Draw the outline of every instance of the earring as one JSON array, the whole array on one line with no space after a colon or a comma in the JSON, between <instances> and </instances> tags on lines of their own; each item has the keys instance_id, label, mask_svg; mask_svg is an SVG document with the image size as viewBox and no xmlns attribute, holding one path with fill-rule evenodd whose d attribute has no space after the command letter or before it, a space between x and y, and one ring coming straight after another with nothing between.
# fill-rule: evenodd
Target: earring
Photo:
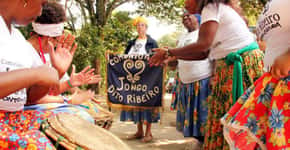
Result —
<instances>
[{"instance_id":1,"label":"earring","mask_svg":"<svg viewBox=\"0 0 290 150\"><path fill-rule=\"evenodd\" d=\"M27 7L27 0L24 0L24 7L23 5L24 8Z\"/></svg>"}]
</instances>

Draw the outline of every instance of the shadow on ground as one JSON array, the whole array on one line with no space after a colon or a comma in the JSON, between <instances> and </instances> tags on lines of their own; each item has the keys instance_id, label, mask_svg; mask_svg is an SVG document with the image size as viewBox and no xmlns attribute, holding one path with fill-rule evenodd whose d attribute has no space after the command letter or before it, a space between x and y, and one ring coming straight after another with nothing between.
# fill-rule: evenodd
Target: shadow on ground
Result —
<instances>
[{"instance_id":1,"label":"shadow on ground","mask_svg":"<svg viewBox=\"0 0 290 150\"><path fill-rule=\"evenodd\" d=\"M178 132L175 127L174 125L175 121L176 112L172 111L169 109L171 96L170 95L166 95L165 99L165 103L164 112L161 113L161 122L152 125L152 133L154 138L152 142L148 143L144 143L139 140L126 140L126 136L129 135L134 134L136 131L136 125L131 122L123 122L119 121L120 111L118 110L113 110L113 111L115 115L113 125L110 131L114 134L120 138L132 148L132 150L200 150L200 146L197 140L193 138L184 138L182 134L183 133Z\"/></svg>"}]
</instances>

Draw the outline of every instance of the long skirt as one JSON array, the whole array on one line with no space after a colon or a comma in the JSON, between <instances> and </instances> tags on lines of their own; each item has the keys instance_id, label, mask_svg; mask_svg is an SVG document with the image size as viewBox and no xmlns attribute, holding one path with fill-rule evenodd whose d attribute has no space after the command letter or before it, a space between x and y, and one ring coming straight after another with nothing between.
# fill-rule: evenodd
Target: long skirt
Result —
<instances>
[{"instance_id":1,"label":"long skirt","mask_svg":"<svg viewBox=\"0 0 290 150\"><path fill-rule=\"evenodd\" d=\"M279 80L275 79L267 72L265 75L255 82L254 86L248 89L242 97L238 101L222 119L222 123L224 124L224 134L227 140L230 145L231 149L248 150L252 150L257 148L265 150L286 150L290 149L290 75L287 77Z\"/></svg>"},{"instance_id":2,"label":"long skirt","mask_svg":"<svg viewBox=\"0 0 290 150\"><path fill-rule=\"evenodd\" d=\"M177 103L177 114L176 119L177 127L176 125L177 130L182 132L185 137L201 137L201 139L204 135L204 128L206 123L207 115L207 105L206 101L209 94L210 94L210 90L209 85L210 78L208 78L188 84L185 84L181 83L179 89L180 87L180 92L176 93Z\"/></svg>"},{"instance_id":3,"label":"long skirt","mask_svg":"<svg viewBox=\"0 0 290 150\"><path fill-rule=\"evenodd\" d=\"M178 73L177 71L175 76L174 80L175 78L175 83L172 88L171 95L172 93L172 98L170 108L172 110L176 110L177 102L178 101L177 96L180 92L180 86L181 82L179 76L178 78Z\"/></svg>"},{"instance_id":4,"label":"long skirt","mask_svg":"<svg viewBox=\"0 0 290 150\"><path fill-rule=\"evenodd\" d=\"M224 150L229 149L229 147L223 136L223 131L222 126L220 122L220 118L222 118L229 110L233 104L232 93L233 65L228 66L225 61L225 59L215 60L215 65L214 74L210 81L211 87L211 94L208 98L208 116L205 134L205 139L203 147L204 150ZM263 56L263 52L259 50L253 50L245 53L241 55L243 59L242 67L243 81L243 86L245 90L253 84L255 80L257 80L263 73L263 62L262 64Z\"/></svg>"},{"instance_id":5,"label":"long skirt","mask_svg":"<svg viewBox=\"0 0 290 150\"><path fill-rule=\"evenodd\" d=\"M35 149L42 150L50 150L55 149L48 138L40 131L39 130L41 124L43 120L54 114L50 112L40 111L35 111L29 110L29 111L7 112L0 112L0 149L3 150L37 150Z\"/></svg>"},{"instance_id":6,"label":"long skirt","mask_svg":"<svg viewBox=\"0 0 290 150\"><path fill-rule=\"evenodd\" d=\"M137 111L134 110L130 111L124 111L126 110L121 111L120 118L121 121L132 121L136 124L142 123L141 124L153 123L157 123L160 119L160 114L158 109L157 108L155 109L149 109Z\"/></svg>"}]
</instances>

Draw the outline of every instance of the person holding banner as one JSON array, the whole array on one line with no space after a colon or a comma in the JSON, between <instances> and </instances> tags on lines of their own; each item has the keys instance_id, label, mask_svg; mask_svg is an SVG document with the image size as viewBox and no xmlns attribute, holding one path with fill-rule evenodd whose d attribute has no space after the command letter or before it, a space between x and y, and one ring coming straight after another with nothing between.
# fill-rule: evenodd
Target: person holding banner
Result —
<instances>
[{"instance_id":1,"label":"person holding banner","mask_svg":"<svg viewBox=\"0 0 290 150\"><path fill-rule=\"evenodd\" d=\"M228 145L224 139L222 127L220 119L230 108L243 93L244 89L249 87L263 74L263 52L259 50L258 44L256 43L245 22L238 13L232 7L231 0L187 0L185 7L190 13L201 13L202 19L197 42L188 45L183 47L171 49L161 48L153 50L157 52L151 57L150 62L151 65L161 65L168 56L174 56L179 59L190 60L202 60L208 58L214 61L214 68L210 83L211 89L211 93L207 100L208 104L208 114L203 149L219 150L228 149Z\"/></svg>"},{"instance_id":2,"label":"person holding banner","mask_svg":"<svg viewBox=\"0 0 290 150\"><path fill-rule=\"evenodd\" d=\"M132 135L127 137L128 140L135 139L141 139L143 143L144 142L148 142L152 141L153 137L151 131L151 123L154 123L159 121L160 115L157 109L144 109L146 110L134 111L127 111L123 110L121 113L120 118L121 121L135 121L133 122L137 124L137 131L136 133ZM127 47L125 51L125 54L133 55L136 54L151 54L153 48L158 48L158 45L156 41L148 35L146 33L148 25L147 21L145 18L141 17L137 17L134 21L133 25L136 26L137 32L138 32L138 36L136 39L129 41ZM145 135L144 134L143 128L143 124L146 124L146 128Z\"/></svg>"},{"instance_id":3,"label":"person holding banner","mask_svg":"<svg viewBox=\"0 0 290 150\"><path fill-rule=\"evenodd\" d=\"M178 76L180 81L175 94L176 103L177 107L176 126L177 130L181 131L185 137L194 137L198 139L202 144L204 135L204 127L206 122L207 116L207 106L206 99L210 93L209 80L212 73L212 66L211 62L207 59L199 61L188 61L179 59L175 59L173 56L170 61L177 61ZM178 41L177 47L182 47L191 43L197 42L198 34L198 30L201 17L199 14L192 14L185 12L182 17L182 21L184 26L188 32L180 37Z\"/></svg>"}]
</instances>

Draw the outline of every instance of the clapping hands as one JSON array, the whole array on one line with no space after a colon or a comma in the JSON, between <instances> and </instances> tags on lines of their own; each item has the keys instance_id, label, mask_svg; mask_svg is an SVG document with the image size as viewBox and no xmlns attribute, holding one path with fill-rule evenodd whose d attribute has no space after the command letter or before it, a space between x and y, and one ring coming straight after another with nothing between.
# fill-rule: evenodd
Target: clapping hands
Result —
<instances>
[{"instance_id":1,"label":"clapping hands","mask_svg":"<svg viewBox=\"0 0 290 150\"><path fill-rule=\"evenodd\" d=\"M52 42L49 42L49 51L51 59L51 64L52 62L53 67L57 69L60 75L64 74L68 69L71 64L73 57L77 47L77 45L78 44L74 43L75 38L73 35L69 34L67 36L63 35L60 37L55 50L55 45L52 44Z\"/></svg>"}]
</instances>

